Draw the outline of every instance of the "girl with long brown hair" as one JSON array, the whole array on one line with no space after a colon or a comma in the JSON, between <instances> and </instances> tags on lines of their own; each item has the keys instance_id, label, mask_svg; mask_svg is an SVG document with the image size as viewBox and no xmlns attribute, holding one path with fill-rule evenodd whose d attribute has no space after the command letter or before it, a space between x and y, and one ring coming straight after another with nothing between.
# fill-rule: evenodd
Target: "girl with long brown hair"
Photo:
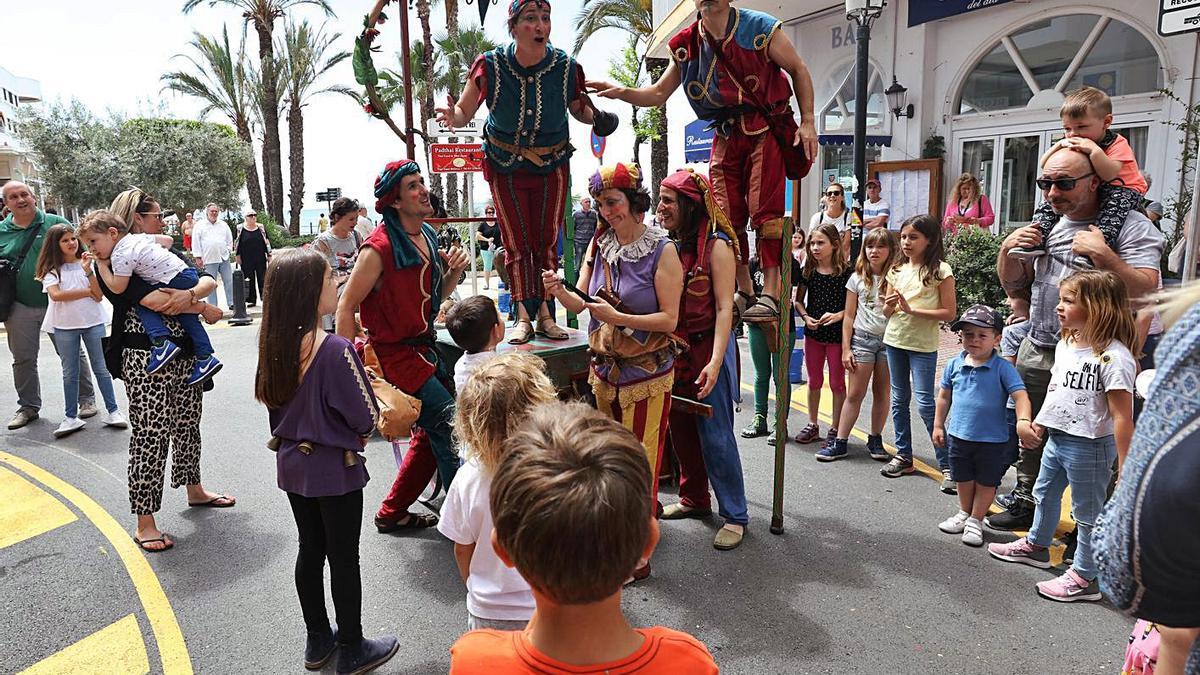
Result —
<instances>
[{"instance_id":1,"label":"girl with long brown hair","mask_svg":"<svg viewBox=\"0 0 1200 675\"><path fill-rule=\"evenodd\" d=\"M321 330L320 317L337 309L337 286L325 257L313 250L293 249L278 252L268 267L254 397L268 407L273 447L277 454L277 485L287 493L299 534L295 581L307 632L304 667L319 670L341 646L336 672L366 672L391 658L399 648L395 636L365 640L362 635L359 542L363 509L363 488L369 479L361 452L376 423L378 408L365 371L349 339ZM325 610L324 560L329 559L331 588L339 630L334 633Z\"/></svg>"},{"instance_id":2,"label":"girl with long brown hair","mask_svg":"<svg viewBox=\"0 0 1200 675\"><path fill-rule=\"evenodd\" d=\"M833 224L821 224L809 232L808 251L797 285L795 307L804 324L805 344L804 351L808 382L808 404L809 422L795 438L798 443L810 443L820 439L818 413L825 369L828 365L833 402L833 424L829 429L825 445L832 445L838 434L837 426L845 400L846 384L845 372L842 361L842 323L845 310L846 294L845 290L850 272L845 256L841 234Z\"/></svg>"}]
</instances>

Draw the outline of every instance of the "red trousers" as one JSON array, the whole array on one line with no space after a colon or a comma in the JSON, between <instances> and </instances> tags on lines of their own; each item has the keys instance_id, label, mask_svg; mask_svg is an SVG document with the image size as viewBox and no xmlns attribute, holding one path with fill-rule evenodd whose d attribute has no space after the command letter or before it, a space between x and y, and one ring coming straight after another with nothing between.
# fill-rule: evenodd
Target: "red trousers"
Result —
<instances>
[{"instance_id":1,"label":"red trousers","mask_svg":"<svg viewBox=\"0 0 1200 675\"><path fill-rule=\"evenodd\" d=\"M653 476L651 490L651 499L657 499L659 478L661 470L662 453L667 433L671 402L671 393L669 390L624 407L619 402L619 397L615 397L610 401L596 401L599 411L608 415L628 429L641 441ZM704 474L703 467L699 473Z\"/></svg>"},{"instance_id":2,"label":"red trousers","mask_svg":"<svg viewBox=\"0 0 1200 675\"><path fill-rule=\"evenodd\" d=\"M497 211L505 254L505 266L513 301L543 300L544 289L541 277L542 270L558 270L557 247L558 234L563 221L569 174L569 162L564 162L548 174L536 174L520 170L502 174L488 162L485 173Z\"/></svg>"},{"instance_id":3,"label":"red trousers","mask_svg":"<svg viewBox=\"0 0 1200 675\"><path fill-rule=\"evenodd\" d=\"M377 517L389 520L398 520L403 518L408 511L408 507L414 503L430 482L438 469L429 438L425 431L419 427L413 429L409 447L389 493L378 510Z\"/></svg>"},{"instance_id":4,"label":"red trousers","mask_svg":"<svg viewBox=\"0 0 1200 675\"><path fill-rule=\"evenodd\" d=\"M779 268L782 258L782 239L786 184L786 176L781 150L769 130L754 136L748 136L735 129L728 138L718 134L714 136L709 170L717 201L727 214L738 237L742 261L749 261L750 253L745 229L747 221L756 232L756 242L761 268Z\"/></svg>"}]
</instances>

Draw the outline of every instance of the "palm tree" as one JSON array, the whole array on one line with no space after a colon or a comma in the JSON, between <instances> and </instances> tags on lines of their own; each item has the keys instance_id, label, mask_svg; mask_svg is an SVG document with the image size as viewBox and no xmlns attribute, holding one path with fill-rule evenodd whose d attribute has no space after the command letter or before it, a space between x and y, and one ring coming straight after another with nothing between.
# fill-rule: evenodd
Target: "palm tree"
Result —
<instances>
[{"instance_id":1,"label":"palm tree","mask_svg":"<svg viewBox=\"0 0 1200 675\"><path fill-rule=\"evenodd\" d=\"M288 62L272 55L271 59L277 77L274 89L268 93L261 69L250 63L246 64L245 69L248 98L254 118L253 130L257 132L262 154L262 161L265 168L269 161L269 144L266 138L270 128L265 121L272 112L276 120L283 111L282 106L285 101L287 75ZM282 204L282 185L276 185L273 181L267 180L264 174L264 199L269 214L274 221L282 226L285 221L276 219L270 209L277 196ZM273 98L275 106L268 110L268 103Z\"/></svg>"},{"instance_id":2,"label":"palm tree","mask_svg":"<svg viewBox=\"0 0 1200 675\"><path fill-rule=\"evenodd\" d=\"M416 7L423 38L420 52L410 51L410 58L419 55L419 70L414 70L412 66L417 59L410 59L410 73L421 72L421 79L414 78L414 98L418 99L420 107L420 118L424 120L434 119L435 58L430 19L431 7L431 0L416 0ZM426 164L432 174L430 159L430 139L422 133L425 148ZM441 192L439 179L438 184L438 192ZM443 198L448 197L443 193Z\"/></svg>"},{"instance_id":3,"label":"palm tree","mask_svg":"<svg viewBox=\"0 0 1200 675\"><path fill-rule=\"evenodd\" d=\"M435 39L439 51L446 64L445 85L438 88L447 91L451 98L457 100L465 83L469 66L478 55L496 48L497 44L488 38L482 28L477 25L455 32L447 31ZM447 209L459 203L457 174L447 174ZM447 0L448 6L456 0ZM465 205L468 209L473 205Z\"/></svg>"},{"instance_id":4,"label":"palm tree","mask_svg":"<svg viewBox=\"0 0 1200 675\"><path fill-rule=\"evenodd\" d=\"M263 95L267 98L263 104L264 173L267 190L267 210L276 222L283 223L283 189L279 127L279 76L274 51L273 31L276 20L284 17L290 9L303 5L315 5L331 18L335 15L327 0L185 0L182 12L187 13L203 3L210 7L225 5L241 11L243 19L247 26L253 26L258 38L259 54Z\"/></svg>"},{"instance_id":5,"label":"palm tree","mask_svg":"<svg viewBox=\"0 0 1200 675\"><path fill-rule=\"evenodd\" d=\"M323 26L314 30L305 19L299 23L286 22L282 41L277 47L287 61L286 78L282 78L286 90L289 149L290 186L289 201L289 230L295 235L299 234L300 214L304 200L304 163L303 108L311 97L324 93L350 94L353 90L343 85L332 85L313 91L318 81L332 69L352 55L349 51L329 53L334 43L340 40L341 33L326 34Z\"/></svg>"},{"instance_id":6,"label":"palm tree","mask_svg":"<svg viewBox=\"0 0 1200 675\"><path fill-rule=\"evenodd\" d=\"M630 34L641 47L646 48L654 27L650 3L639 0L583 0L583 4L576 18L577 29L573 52L577 56L585 43L603 29L614 28ZM654 119L656 130L651 147L651 183L656 200L657 187L666 176L668 163L668 151L666 105L660 106ZM656 81L662 74L669 63L664 59L644 58L646 70Z\"/></svg>"},{"instance_id":7,"label":"palm tree","mask_svg":"<svg viewBox=\"0 0 1200 675\"><path fill-rule=\"evenodd\" d=\"M165 89L202 100L206 105L200 112L200 118L216 111L228 117L235 128L238 138L251 147L250 161L246 169L246 185L251 205L256 211L263 210L263 199L257 167L253 154L253 138L251 134L248 88L243 38L236 53L231 50L227 29L224 25L220 38L206 36L196 31L190 43L195 55L176 55L190 63L190 69L168 72L161 77Z\"/></svg>"}]
</instances>

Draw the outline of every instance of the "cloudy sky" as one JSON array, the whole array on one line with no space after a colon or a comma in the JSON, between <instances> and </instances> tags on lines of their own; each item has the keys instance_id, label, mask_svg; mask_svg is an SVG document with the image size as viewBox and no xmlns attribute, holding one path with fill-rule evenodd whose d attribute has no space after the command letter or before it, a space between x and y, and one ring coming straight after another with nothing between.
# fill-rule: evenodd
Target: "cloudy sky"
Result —
<instances>
[{"instance_id":1,"label":"cloudy sky","mask_svg":"<svg viewBox=\"0 0 1200 675\"><path fill-rule=\"evenodd\" d=\"M98 113L110 108L132 114L155 109L161 101L173 116L194 119L201 107L197 101L161 91L161 74L187 64L173 56L185 52L193 31L219 35L223 23L229 26L234 43L241 32L241 16L230 6L203 4L186 16L181 11L183 0L46 0L6 3L0 64L16 76L39 80L45 100L77 98ZM374 177L383 164L404 155L404 146L382 122L367 117L350 98L333 94L314 98L305 111L306 176L305 207L315 207L314 193L327 187L341 187L345 195L367 199ZM587 44L578 58L589 77L608 77L609 61L625 39L621 33L610 29ZM349 51L373 0L330 0L337 17L328 19L328 30L342 32L342 47ZM569 52L573 43L575 20L583 0L558 0L554 3L552 42ZM598 164L588 149L589 128L573 122L572 140L577 150L572 166L575 194L582 194L584 182ZM621 127L609 140L608 161L629 158L632 138L628 121L629 106L606 100L600 106L621 116ZM377 67L395 65L394 51L399 47L399 23L393 20L385 25L377 42L385 50L376 56ZM506 42L505 23L506 3L490 7L485 28L492 40ZM348 59L326 81L356 86ZM460 3L460 21L463 26L478 22L477 5ZM320 23L324 15L302 6L294 15ZM445 26L440 1L433 14L434 33ZM286 122L281 124L285 155L284 178L287 183ZM410 29L417 40L421 35L414 11ZM256 38L252 31L248 37L252 53L257 51ZM486 187L477 179L476 198L486 193ZM403 115L398 109L392 112L398 121ZM228 122L215 114L210 121ZM643 147L643 157L648 157L649 145ZM398 5L390 6L393 19Z\"/></svg>"}]
</instances>

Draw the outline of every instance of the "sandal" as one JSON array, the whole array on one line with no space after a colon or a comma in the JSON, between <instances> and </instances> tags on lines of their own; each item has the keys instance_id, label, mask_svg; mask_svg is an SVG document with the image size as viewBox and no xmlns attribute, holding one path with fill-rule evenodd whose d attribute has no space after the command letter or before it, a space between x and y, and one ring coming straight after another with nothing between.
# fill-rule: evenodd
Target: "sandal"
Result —
<instances>
[{"instance_id":1,"label":"sandal","mask_svg":"<svg viewBox=\"0 0 1200 675\"><path fill-rule=\"evenodd\" d=\"M133 540L143 551L151 553L156 553L170 550L175 544L171 541L164 535L156 538L140 539L134 534ZM149 548L146 544L159 543L165 544L162 548Z\"/></svg>"},{"instance_id":2,"label":"sandal","mask_svg":"<svg viewBox=\"0 0 1200 675\"><path fill-rule=\"evenodd\" d=\"M405 523L395 519L387 519L376 516L374 520L375 525L379 533L389 533L397 530L418 529L423 529L435 526L438 522L438 516L430 514L416 514L409 512L407 515L408 519Z\"/></svg>"},{"instance_id":3,"label":"sandal","mask_svg":"<svg viewBox=\"0 0 1200 675\"><path fill-rule=\"evenodd\" d=\"M551 340L567 340L570 336L566 331L556 324L552 318L547 316L538 319L535 335L539 335Z\"/></svg>"},{"instance_id":4,"label":"sandal","mask_svg":"<svg viewBox=\"0 0 1200 675\"><path fill-rule=\"evenodd\" d=\"M768 295L761 295L756 304L742 313L742 320L749 323L764 323L778 320L780 315L779 308L779 302L774 298Z\"/></svg>"},{"instance_id":5,"label":"sandal","mask_svg":"<svg viewBox=\"0 0 1200 675\"><path fill-rule=\"evenodd\" d=\"M518 345L529 343L534 338L535 332L532 323L527 319L518 321L515 331L512 336L508 341L509 344Z\"/></svg>"},{"instance_id":6,"label":"sandal","mask_svg":"<svg viewBox=\"0 0 1200 675\"><path fill-rule=\"evenodd\" d=\"M236 505L236 499L222 494L220 494L207 501L203 502L188 502L188 506L195 508L201 507L216 508L229 508Z\"/></svg>"},{"instance_id":7,"label":"sandal","mask_svg":"<svg viewBox=\"0 0 1200 675\"><path fill-rule=\"evenodd\" d=\"M741 322L741 317L747 309L755 304L756 298L752 295L743 291L737 290L734 297L733 316L733 322L735 325Z\"/></svg>"}]
</instances>

